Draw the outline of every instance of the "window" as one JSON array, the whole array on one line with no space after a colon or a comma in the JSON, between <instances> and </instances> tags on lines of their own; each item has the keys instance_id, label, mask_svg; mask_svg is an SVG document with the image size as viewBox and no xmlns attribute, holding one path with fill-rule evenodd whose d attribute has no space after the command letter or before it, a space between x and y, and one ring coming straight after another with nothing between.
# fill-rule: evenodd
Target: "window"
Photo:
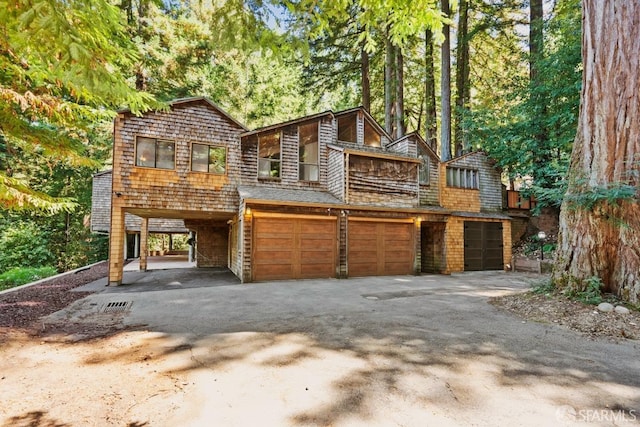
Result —
<instances>
[{"instance_id":1,"label":"window","mask_svg":"<svg viewBox=\"0 0 640 427\"><path fill-rule=\"evenodd\" d=\"M338 141L357 143L357 114L349 114L338 118Z\"/></svg>"},{"instance_id":2,"label":"window","mask_svg":"<svg viewBox=\"0 0 640 427\"><path fill-rule=\"evenodd\" d=\"M366 146L377 147L381 147L381 136L366 119L364 125L364 143Z\"/></svg>"},{"instance_id":3,"label":"window","mask_svg":"<svg viewBox=\"0 0 640 427\"><path fill-rule=\"evenodd\" d=\"M447 167L447 185L451 187L455 187L471 189L479 189L479 182L478 171L473 169L469 169L452 167Z\"/></svg>"},{"instance_id":4,"label":"window","mask_svg":"<svg viewBox=\"0 0 640 427\"><path fill-rule=\"evenodd\" d=\"M206 172L216 174L224 174L226 171L226 149L227 148L194 143L192 144L191 167L191 171L202 172Z\"/></svg>"},{"instance_id":5,"label":"window","mask_svg":"<svg viewBox=\"0 0 640 427\"><path fill-rule=\"evenodd\" d=\"M170 141L162 140L154 138L141 137L137 137L136 144L136 166L164 169L174 169L175 165L175 143Z\"/></svg>"},{"instance_id":6,"label":"window","mask_svg":"<svg viewBox=\"0 0 640 427\"><path fill-rule=\"evenodd\" d=\"M299 136L299 179L307 181L319 181L319 154L318 131L318 122L314 122L308 124L299 126L298 130Z\"/></svg>"},{"instance_id":7,"label":"window","mask_svg":"<svg viewBox=\"0 0 640 427\"><path fill-rule=\"evenodd\" d=\"M427 155L421 155L420 154L419 159L421 162L419 166L419 183L421 184L425 184L425 185L429 184L429 159Z\"/></svg>"},{"instance_id":8,"label":"window","mask_svg":"<svg viewBox=\"0 0 640 427\"><path fill-rule=\"evenodd\" d=\"M418 158L421 162L419 166L419 183L421 184L428 185L430 181L430 169L429 156L425 149L418 143Z\"/></svg>"},{"instance_id":9,"label":"window","mask_svg":"<svg viewBox=\"0 0 640 427\"><path fill-rule=\"evenodd\" d=\"M275 132L258 137L258 178L280 178L281 150L281 141L280 132Z\"/></svg>"}]
</instances>

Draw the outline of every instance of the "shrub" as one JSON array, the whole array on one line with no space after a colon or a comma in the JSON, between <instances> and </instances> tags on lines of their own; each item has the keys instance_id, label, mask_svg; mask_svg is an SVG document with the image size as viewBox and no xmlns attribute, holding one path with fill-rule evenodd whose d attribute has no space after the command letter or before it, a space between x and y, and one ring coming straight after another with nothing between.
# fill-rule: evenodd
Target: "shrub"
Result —
<instances>
[{"instance_id":1,"label":"shrub","mask_svg":"<svg viewBox=\"0 0 640 427\"><path fill-rule=\"evenodd\" d=\"M49 242L47 234L31 223L20 223L12 225L0 233L0 272L19 267L39 267L53 265L55 262L54 256L48 248Z\"/></svg>"},{"instance_id":2,"label":"shrub","mask_svg":"<svg viewBox=\"0 0 640 427\"><path fill-rule=\"evenodd\" d=\"M57 274L56 269L47 265L46 267L28 268L13 268L0 275L0 290L2 290L18 286Z\"/></svg>"},{"instance_id":3,"label":"shrub","mask_svg":"<svg viewBox=\"0 0 640 427\"><path fill-rule=\"evenodd\" d=\"M580 289L573 287L566 292L566 296L584 303L595 305L600 304L603 300L601 290L603 287L603 283L601 279L595 275L584 280Z\"/></svg>"}]
</instances>

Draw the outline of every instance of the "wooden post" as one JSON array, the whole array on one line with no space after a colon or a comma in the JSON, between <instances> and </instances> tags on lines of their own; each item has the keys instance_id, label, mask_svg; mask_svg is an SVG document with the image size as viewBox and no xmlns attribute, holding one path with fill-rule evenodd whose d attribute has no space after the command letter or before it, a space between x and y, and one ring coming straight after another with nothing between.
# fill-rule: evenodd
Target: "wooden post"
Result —
<instances>
[{"instance_id":1,"label":"wooden post","mask_svg":"<svg viewBox=\"0 0 640 427\"><path fill-rule=\"evenodd\" d=\"M124 209L114 203L112 207L109 247L109 286L116 286L120 285L122 281L124 260L125 226L125 214Z\"/></svg>"},{"instance_id":2,"label":"wooden post","mask_svg":"<svg viewBox=\"0 0 640 427\"><path fill-rule=\"evenodd\" d=\"M148 263L148 222L149 222L148 218L142 218L140 233L140 247L141 245L140 256L139 269L142 271L147 271Z\"/></svg>"}]
</instances>

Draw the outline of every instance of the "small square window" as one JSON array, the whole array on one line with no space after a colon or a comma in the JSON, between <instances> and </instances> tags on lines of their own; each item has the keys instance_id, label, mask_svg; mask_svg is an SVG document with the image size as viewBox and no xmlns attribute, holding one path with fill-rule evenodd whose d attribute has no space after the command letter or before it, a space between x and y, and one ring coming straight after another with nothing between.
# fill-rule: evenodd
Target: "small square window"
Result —
<instances>
[{"instance_id":1,"label":"small square window","mask_svg":"<svg viewBox=\"0 0 640 427\"><path fill-rule=\"evenodd\" d=\"M357 114L347 114L349 115L342 116L338 118L338 139L339 141L355 143L357 142Z\"/></svg>"},{"instance_id":2,"label":"small square window","mask_svg":"<svg viewBox=\"0 0 640 427\"><path fill-rule=\"evenodd\" d=\"M206 172L216 174L222 174L226 173L226 148L224 147L212 146L193 143L192 148L191 171Z\"/></svg>"},{"instance_id":3,"label":"small square window","mask_svg":"<svg viewBox=\"0 0 640 427\"><path fill-rule=\"evenodd\" d=\"M155 139L157 138L137 137L136 142L136 166L164 169L175 169L175 143L170 141Z\"/></svg>"}]
</instances>

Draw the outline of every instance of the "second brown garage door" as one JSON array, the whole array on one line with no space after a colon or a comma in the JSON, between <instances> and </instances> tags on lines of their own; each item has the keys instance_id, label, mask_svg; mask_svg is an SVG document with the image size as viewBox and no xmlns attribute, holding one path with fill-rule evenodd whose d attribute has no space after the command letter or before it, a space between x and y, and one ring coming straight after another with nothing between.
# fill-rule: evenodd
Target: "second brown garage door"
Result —
<instances>
[{"instance_id":1,"label":"second brown garage door","mask_svg":"<svg viewBox=\"0 0 640 427\"><path fill-rule=\"evenodd\" d=\"M284 217L255 217L253 225L253 281L285 279L312 278L327 278L336 276L336 257L337 243L336 218L326 219Z\"/></svg>"},{"instance_id":2,"label":"second brown garage door","mask_svg":"<svg viewBox=\"0 0 640 427\"><path fill-rule=\"evenodd\" d=\"M365 276L402 275L414 273L415 244L414 229L413 223L401 222L381 222L366 220L360 220L351 218L348 224L348 234L347 255L348 273L349 277Z\"/></svg>"}]
</instances>

